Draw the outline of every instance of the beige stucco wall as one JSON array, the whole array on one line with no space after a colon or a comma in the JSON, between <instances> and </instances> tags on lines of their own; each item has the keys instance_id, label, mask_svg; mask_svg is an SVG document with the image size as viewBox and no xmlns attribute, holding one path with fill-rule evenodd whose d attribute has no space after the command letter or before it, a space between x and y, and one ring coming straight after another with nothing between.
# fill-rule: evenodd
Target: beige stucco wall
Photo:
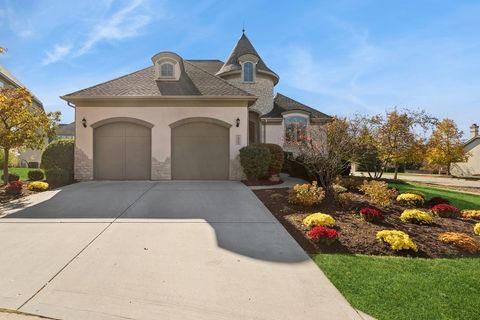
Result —
<instances>
[{"instance_id":1,"label":"beige stucco wall","mask_svg":"<svg viewBox=\"0 0 480 320\"><path fill-rule=\"evenodd\" d=\"M179 120L194 117L206 117L220 120L232 125L230 129L230 179L239 180L243 178L243 173L239 161L239 149L248 143L247 131L248 125L248 110L246 101L124 101L120 102L105 101L101 102L77 103L75 111L76 121L75 178L79 180L86 180L93 179L93 129L91 125L99 121L115 117L128 117L142 120L153 124L152 133L152 155L151 178L155 180L171 179L171 165L170 161L171 151L171 129L169 125ZM82 118L87 119L87 129L82 126ZM238 117L240 121L240 127L236 127L235 122ZM240 135L240 144L237 144L237 135Z\"/></svg>"},{"instance_id":2,"label":"beige stucco wall","mask_svg":"<svg viewBox=\"0 0 480 320\"><path fill-rule=\"evenodd\" d=\"M452 174L458 176L465 176L480 175L480 139L476 139L466 146L465 149L470 155L470 156L467 162L453 164L451 170Z\"/></svg>"},{"instance_id":3,"label":"beige stucco wall","mask_svg":"<svg viewBox=\"0 0 480 320\"><path fill-rule=\"evenodd\" d=\"M272 143L277 144L281 146L283 146L284 140L284 127L283 122L278 122L274 123L271 123L263 124L262 127L263 132L262 133L263 138L262 141L266 143Z\"/></svg>"}]
</instances>

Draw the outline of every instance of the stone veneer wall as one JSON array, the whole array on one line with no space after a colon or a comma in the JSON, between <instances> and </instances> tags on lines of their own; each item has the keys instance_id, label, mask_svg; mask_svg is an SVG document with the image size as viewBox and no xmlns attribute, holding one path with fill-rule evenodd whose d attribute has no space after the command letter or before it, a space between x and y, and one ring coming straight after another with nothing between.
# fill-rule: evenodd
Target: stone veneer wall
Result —
<instances>
[{"instance_id":1,"label":"stone veneer wall","mask_svg":"<svg viewBox=\"0 0 480 320\"><path fill-rule=\"evenodd\" d=\"M262 75L257 74L256 78L254 83L243 82L241 78L241 74L236 74L224 78L226 80L235 86L244 90L258 97L258 98L254 105L250 107L250 109L258 112L262 115L267 113L271 111L273 107L273 102L274 96L273 91L274 83L270 77L266 77Z\"/></svg>"}]
</instances>

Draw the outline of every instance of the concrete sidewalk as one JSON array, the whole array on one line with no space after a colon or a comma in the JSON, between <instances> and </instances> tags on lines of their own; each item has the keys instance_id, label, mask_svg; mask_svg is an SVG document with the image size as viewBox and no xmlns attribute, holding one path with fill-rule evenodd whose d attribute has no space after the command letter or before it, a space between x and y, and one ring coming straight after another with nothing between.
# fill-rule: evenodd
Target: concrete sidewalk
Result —
<instances>
[{"instance_id":1,"label":"concrete sidewalk","mask_svg":"<svg viewBox=\"0 0 480 320\"><path fill-rule=\"evenodd\" d=\"M79 183L57 193L50 198L0 219L0 288L0 307L61 319L311 319L364 319L349 304L299 246L246 186L235 182L93 182Z\"/></svg>"}]
</instances>

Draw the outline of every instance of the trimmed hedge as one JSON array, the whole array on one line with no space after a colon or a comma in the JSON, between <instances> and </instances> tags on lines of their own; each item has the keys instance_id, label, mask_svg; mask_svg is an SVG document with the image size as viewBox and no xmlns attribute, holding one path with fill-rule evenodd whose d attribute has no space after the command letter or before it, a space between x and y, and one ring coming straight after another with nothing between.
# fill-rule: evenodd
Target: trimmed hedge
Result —
<instances>
[{"instance_id":1,"label":"trimmed hedge","mask_svg":"<svg viewBox=\"0 0 480 320\"><path fill-rule=\"evenodd\" d=\"M12 173L8 173L8 182L17 181L21 180L20 179L20 176L16 174ZM4 179L4 175L2 173L1 178L0 184L2 183Z\"/></svg>"},{"instance_id":2,"label":"trimmed hedge","mask_svg":"<svg viewBox=\"0 0 480 320\"><path fill-rule=\"evenodd\" d=\"M55 168L53 169L49 169L45 170L46 180L49 185L54 187L58 187L63 186L69 184L73 181L72 175L71 173L67 171L62 169Z\"/></svg>"},{"instance_id":3,"label":"trimmed hedge","mask_svg":"<svg viewBox=\"0 0 480 320\"><path fill-rule=\"evenodd\" d=\"M259 144L255 144L255 146L263 147L264 148L268 149L271 156L269 164L268 172L268 176L265 178L268 178L273 175L278 175L281 171L283 166L284 160L284 153L282 147L276 144L268 143L261 143Z\"/></svg>"},{"instance_id":4,"label":"trimmed hedge","mask_svg":"<svg viewBox=\"0 0 480 320\"><path fill-rule=\"evenodd\" d=\"M29 180L34 181L40 181L44 179L44 174L42 170L31 170L28 172L28 176Z\"/></svg>"},{"instance_id":5,"label":"trimmed hedge","mask_svg":"<svg viewBox=\"0 0 480 320\"><path fill-rule=\"evenodd\" d=\"M270 151L266 148L261 146L255 145L250 145L252 146L247 146L240 149L240 162L244 172L248 180L257 180L268 175L269 166L271 159Z\"/></svg>"},{"instance_id":6,"label":"trimmed hedge","mask_svg":"<svg viewBox=\"0 0 480 320\"><path fill-rule=\"evenodd\" d=\"M42 155L42 160L41 164L45 171L47 182L51 185L60 186L74 182L74 141L70 139L60 139L52 142L48 145Z\"/></svg>"}]
</instances>

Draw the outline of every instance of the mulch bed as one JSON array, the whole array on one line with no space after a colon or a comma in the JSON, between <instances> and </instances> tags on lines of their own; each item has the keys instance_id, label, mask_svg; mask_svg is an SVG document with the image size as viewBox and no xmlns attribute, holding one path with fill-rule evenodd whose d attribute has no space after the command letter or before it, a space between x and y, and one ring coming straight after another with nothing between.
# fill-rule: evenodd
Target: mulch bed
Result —
<instances>
[{"instance_id":1,"label":"mulch bed","mask_svg":"<svg viewBox=\"0 0 480 320\"><path fill-rule=\"evenodd\" d=\"M364 221L356 212L361 208L367 206L372 207L364 195L357 193L350 193L354 200L354 209L346 210L333 202L326 199L319 205L308 208L288 203L288 187L279 189L273 189L255 190L254 192L305 251L310 254L321 253L349 253L371 255L387 255L391 256L398 255L432 258L449 257L472 256L461 249L450 244L446 244L438 240L438 235L443 232L460 232L465 233L480 240L473 232L473 227L477 220L461 218L454 219L435 217L433 225L419 225L403 222L398 218L405 208L400 206L394 206L388 209L381 209L385 216L383 221L376 224ZM302 224L302 220L308 215L316 212L330 214L336 221L336 229L339 233L338 241L331 245L323 245L310 241L306 236L307 228ZM418 246L418 252L403 250L397 253L390 249L389 245L375 239L377 232L385 229L396 229L406 232Z\"/></svg>"},{"instance_id":2,"label":"mulch bed","mask_svg":"<svg viewBox=\"0 0 480 320\"><path fill-rule=\"evenodd\" d=\"M34 193L36 193L35 192L28 190L28 184L26 183L24 183L22 187L22 191L20 195L15 195L7 194L5 191L5 187L7 186L0 186L0 203L6 203L13 200L25 197Z\"/></svg>"},{"instance_id":3,"label":"mulch bed","mask_svg":"<svg viewBox=\"0 0 480 320\"><path fill-rule=\"evenodd\" d=\"M268 180L260 180L254 181L242 180L242 184L243 183L247 186L269 186L281 184L284 182L282 180L278 181L271 181L267 179Z\"/></svg>"}]
</instances>

